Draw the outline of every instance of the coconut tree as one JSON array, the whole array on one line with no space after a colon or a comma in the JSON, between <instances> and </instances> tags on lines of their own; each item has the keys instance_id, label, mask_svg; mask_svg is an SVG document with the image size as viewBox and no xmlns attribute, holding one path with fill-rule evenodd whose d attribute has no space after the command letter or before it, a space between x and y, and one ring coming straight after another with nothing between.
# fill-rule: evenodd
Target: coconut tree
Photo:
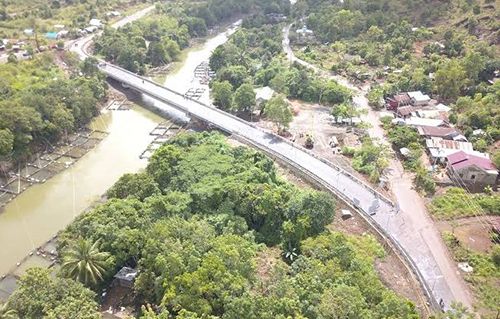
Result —
<instances>
[{"instance_id":1,"label":"coconut tree","mask_svg":"<svg viewBox=\"0 0 500 319\"><path fill-rule=\"evenodd\" d=\"M0 303L0 319L18 319L19 317L16 310L10 308L8 303Z\"/></svg>"},{"instance_id":2,"label":"coconut tree","mask_svg":"<svg viewBox=\"0 0 500 319\"><path fill-rule=\"evenodd\" d=\"M103 280L103 276L106 271L106 267L108 263L109 253L99 251L99 240L93 243L87 240L79 239L71 245L63 252L62 259L62 264L61 271L65 276L81 282L86 285L94 285Z\"/></svg>"}]
</instances>

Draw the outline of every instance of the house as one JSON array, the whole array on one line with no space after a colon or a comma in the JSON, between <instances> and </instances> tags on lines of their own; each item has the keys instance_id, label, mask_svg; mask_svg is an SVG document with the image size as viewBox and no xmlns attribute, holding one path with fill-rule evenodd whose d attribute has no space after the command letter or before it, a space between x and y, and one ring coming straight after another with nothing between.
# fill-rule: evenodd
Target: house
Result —
<instances>
[{"instance_id":1,"label":"house","mask_svg":"<svg viewBox=\"0 0 500 319\"><path fill-rule=\"evenodd\" d=\"M412 116L413 111L414 113L414 108L411 106L405 106L397 108L396 113L397 116L404 119Z\"/></svg>"},{"instance_id":2,"label":"house","mask_svg":"<svg viewBox=\"0 0 500 319\"><path fill-rule=\"evenodd\" d=\"M88 26L90 27L86 27L84 30L88 33L94 33L97 29L98 31L98 27L94 26Z\"/></svg>"},{"instance_id":3,"label":"house","mask_svg":"<svg viewBox=\"0 0 500 319\"><path fill-rule=\"evenodd\" d=\"M394 111L398 109L399 107L406 106L411 104L411 100L407 93L402 93L400 94L395 95L391 98L388 98L387 101L386 107L388 110L392 110Z\"/></svg>"},{"instance_id":4,"label":"house","mask_svg":"<svg viewBox=\"0 0 500 319\"><path fill-rule=\"evenodd\" d=\"M408 92L407 94L410 98L411 100L411 104L414 106L421 106L426 105L430 102L431 98L427 95L424 94L420 91L416 91L412 92Z\"/></svg>"},{"instance_id":5,"label":"house","mask_svg":"<svg viewBox=\"0 0 500 319\"><path fill-rule=\"evenodd\" d=\"M299 36L303 36L305 37L313 35L313 31L309 29L308 29L306 25L304 25L301 29L297 29L296 32Z\"/></svg>"},{"instance_id":6,"label":"house","mask_svg":"<svg viewBox=\"0 0 500 319\"><path fill-rule=\"evenodd\" d=\"M480 157L488 158L487 154L474 151L472 143L468 142L464 142L451 140L447 140L440 138L436 137L432 137L425 140L427 149L433 161L443 163L445 162L447 156L448 156L459 151L462 151L470 155L474 155Z\"/></svg>"},{"instance_id":7,"label":"house","mask_svg":"<svg viewBox=\"0 0 500 319\"><path fill-rule=\"evenodd\" d=\"M121 15L120 12L116 11L110 11L112 12L107 12L106 15L108 17L117 17Z\"/></svg>"},{"instance_id":8,"label":"house","mask_svg":"<svg viewBox=\"0 0 500 319\"><path fill-rule=\"evenodd\" d=\"M69 32L68 30L62 30L57 33L57 37L58 39L65 38L68 36Z\"/></svg>"},{"instance_id":9,"label":"house","mask_svg":"<svg viewBox=\"0 0 500 319\"><path fill-rule=\"evenodd\" d=\"M34 32L34 30L32 29L26 29L22 32L27 36L33 36Z\"/></svg>"},{"instance_id":10,"label":"house","mask_svg":"<svg viewBox=\"0 0 500 319\"><path fill-rule=\"evenodd\" d=\"M498 170L490 159L474 155L461 151L448 155L447 158L447 171L450 178L460 186L465 186L473 190L480 190L487 186L491 186L496 189L498 174Z\"/></svg>"},{"instance_id":11,"label":"house","mask_svg":"<svg viewBox=\"0 0 500 319\"><path fill-rule=\"evenodd\" d=\"M419 135L425 138L437 137L448 140L457 140L456 137L461 136L463 136L459 131L454 128L448 127L443 127L423 126L418 126L417 129ZM467 142L466 138L464 141Z\"/></svg>"},{"instance_id":12,"label":"house","mask_svg":"<svg viewBox=\"0 0 500 319\"><path fill-rule=\"evenodd\" d=\"M310 42L314 40L314 32L306 27L306 25L305 25L301 28L296 30L297 38L296 42L297 41L299 43L306 43Z\"/></svg>"},{"instance_id":13,"label":"house","mask_svg":"<svg viewBox=\"0 0 500 319\"><path fill-rule=\"evenodd\" d=\"M448 106L441 103L439 103L439 104L435 106L435 110L436 109L439 111L446 112L450 112L451 110L452 109Z\"/></svg>"},{"instance_id":14,"label":"house","mask_svg":"<svg viewBox=\"0 0 500 319\"><path fill-rule=\"evenodd\" d=\"M134 281L137 276L138 272L136 269L134 269L127 267L122 267L119 272L114 275L114 279L112 285L114 286L118 286L128 288L133 288Z\"/></svg>"},{"instance_id":15,"label":"house","mask_svg":"<svg viewBox=\"0 0 500 319\"><path fill-rule=\"evenodd\" d=\"M97 28L101 28L103 26L102 22L98 19L94 19L96 18L89 20L89 25Z\"/></svg>"},{"instance_id":16,"label":"house","mask_svg":"<svg viewBox=\"0 0 500 319\"><path fill-rule=\"evenodd\" d=\"M254 91L256 95L256 99L257 105L261 106L262 104L263 103L271 99L274 93L274 90L267 86L265 87L254 89Z\"/></svg>"},{"instance_id":17,"label":"house","mask_svg":"<svg viewBox=\"0 0 500 319\"><path fill-rule=\"evenodd\" d=\"M431 119L416 117L410 117L405 120L405 124L410 126L414 126L416 127L421 126L442 127L450 127L449 123L446 121L439 119Z\"/></svg>"},{"instance_id":18,"label":"house","mask_svg":"<svg viewBox=\"0 0 500 319\"><path fill-rule=\"evenodd\" d=\"M448 114L449 113L437 110L417 110L415 113L417 117L432 119L440 119L448 122L449 121Z\"/></svg>"}]
</instances>

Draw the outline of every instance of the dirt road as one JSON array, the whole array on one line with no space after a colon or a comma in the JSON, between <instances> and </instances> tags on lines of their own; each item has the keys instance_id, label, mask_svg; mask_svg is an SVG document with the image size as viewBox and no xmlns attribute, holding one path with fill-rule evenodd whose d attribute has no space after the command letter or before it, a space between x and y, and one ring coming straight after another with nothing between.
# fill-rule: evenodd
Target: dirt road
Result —
<instances>
[{"instance_id":1,"label":"dirt road","mask_svg":"<svg viewBox=\"0 0 500 319\"><path fill-rule=\"evenodd\" d=\"M461 276L444 243L435 224L429 215L422 197L413 189L412 176L404 171L402 164L394 157L390 162L387 176L391 190L400 210L392 214L377 214L374 218L390 234L399 242L410 255L422 273L432 294L436 300L444 299L445 309L449 307L452 301L459 301L468 307L472 308L472 296ZM283 29L283 48L289 61L298 63L310 68L323 76L331 78L351 89L354 93L353 101L358 108L368 111L361 116L362 120L372 125L367 131L372 138L377 138L381 143L389 145L380 122L378 114L369 107L366 96L370 86L358 87L347 79L337 75L332 74L296 57L291 49L288 37L290 26ZM414 256L427 256L427 258L415 260Z\"/></svg>"}]
</instances>

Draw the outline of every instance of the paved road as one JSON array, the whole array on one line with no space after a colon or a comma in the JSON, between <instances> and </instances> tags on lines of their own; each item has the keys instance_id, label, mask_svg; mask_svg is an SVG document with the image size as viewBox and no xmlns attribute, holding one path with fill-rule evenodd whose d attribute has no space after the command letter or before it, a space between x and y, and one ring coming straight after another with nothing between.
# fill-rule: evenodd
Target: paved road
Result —
<instances>
[{"instance_id":1,"label":"paved road","mask_svg":"<svg viewBox=\"0 0 500 319\"><path fill-rule=\"evenodd\" d=\"M432 295L438 300L442 298L447 308L453 300L467 301L456 297L442 275L441 268L434 257L419 231L414 228L412 223L405 223L404 219L399 218L402 214L396 212L390 201L380 200L380 196L370 188L343 171L317 158L302 148L295 146L275 135L256 127L229 114L207 105L185 98L181 95L162 86L113 65L107 64L100 69L109 76L145 94L185 112L191 116L211 123L221 129L244 139L267 152L275 154L314 177L339 195L354 203L364 212L372 211L372 207L377 206L377 213L372 217L376 224L390 235L396 243L401 243L411 256L411 260L415 263L426 284L432 291ZM82 48L93 38L91 36L78 41L76 46L72 46L72 50L78 53L83 60L87 55ZM161 109L167 107L160 104L156 106ZM411 208L404 213L411 212Z\"/></svg>"},{"instance_id":2,"label":"paved road","mask_svg":"<svg viewBox=\"0 0 500 319\"><path fill-rule=\"evenodd\" d=\"M452 300L458 300L470 308L472 303L470 292L458 272L457 268L441 238L439 233L428 213L425 205L420 195L413 189L412 178L404 170L400 162L396 159L391 159L388 176L391 188L399 206L400 213L394 213L378 212L374 218L381 227L401 244L417 265L434 297L438 301L442 298L447 308ZM385 137L383 129L380 124L378 114L369 107L366 96L370 86L358 87L343 77L332 74L296 57L291 49L289 41L290 25L283 29L283 48L290 62L296 62L313 70L323 76L331 78L354 91L353 101L358 108L368 111L362 115L362 120L372 125L368 130L369 135L383 143L389 145Z\"/></svg>"}]
</instances>

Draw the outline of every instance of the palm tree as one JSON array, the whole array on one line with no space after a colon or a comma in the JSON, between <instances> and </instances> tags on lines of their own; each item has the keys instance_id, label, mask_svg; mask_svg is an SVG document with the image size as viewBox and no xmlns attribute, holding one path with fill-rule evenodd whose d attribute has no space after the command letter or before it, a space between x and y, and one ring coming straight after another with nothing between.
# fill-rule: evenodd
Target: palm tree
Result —
<instances>
[{"instance_id":1,"label":"palm tree","mask_svg":"<svg viewBox=\"0 0 500 319\"><path fill-rule=\"evenodd\" d=\"M61 271L65 276L81 282L86 285L94 285L103 280L103 276L106 270L105 268L109 257L109 253L99 251L99 240L93 243L87 240L79 239L70 246L63 254Z\"/></svg>"},{"instance_id":2,"label":"palm tree","mask_svg":"<svg viewBox=\"0 0 500 319\"><path fill-rule=\"evenodd\" d=\"M19 317L17 311L13 309L9 309L9 304L7 303L3 303L5 304L0 303L0 319L18 319Z\"/></svg>"}]
</instances>

